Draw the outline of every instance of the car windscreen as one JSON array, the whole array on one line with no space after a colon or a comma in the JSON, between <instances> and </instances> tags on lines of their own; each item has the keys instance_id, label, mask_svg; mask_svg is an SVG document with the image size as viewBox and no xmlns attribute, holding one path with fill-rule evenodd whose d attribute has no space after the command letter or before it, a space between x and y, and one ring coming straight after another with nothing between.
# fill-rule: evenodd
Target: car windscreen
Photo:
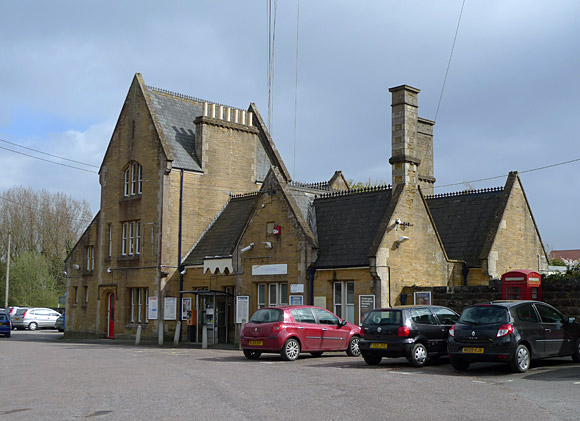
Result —
<instances>
[{"instance_id":1,"label":"car windscreen","mask_svg":"<svg viewBox=\"0 0 580 421\"><path fill-rule=\"evenodd\" d=\"M400 325L402 317L401 310L374 310L369 313L363 322L363 326L382 325Z\"/></svg>"},{"instance_id":2,"label":"car windscreen","mask_svg":"<svg viewBox=\"0 0 580 421\"><path fill-rule=\"evenodd\" d=\"M507 309L505 307L488 305L483 305L479 306L467 307L462 313L459 322L475 325L507 323L509 321Z\"/></svg>"},{"instance_id":3,"label":"car windscreen","mask_svg":"<svg viewBox=\"0 0 580 421\"><path fill-rule=\"evenodd\" d=\"M284 320L284 314L282 310L276 309L260 309L255 312L251 317L250 322L255 323L261 323L280 322Z\"/></svg>"}]
</instances>

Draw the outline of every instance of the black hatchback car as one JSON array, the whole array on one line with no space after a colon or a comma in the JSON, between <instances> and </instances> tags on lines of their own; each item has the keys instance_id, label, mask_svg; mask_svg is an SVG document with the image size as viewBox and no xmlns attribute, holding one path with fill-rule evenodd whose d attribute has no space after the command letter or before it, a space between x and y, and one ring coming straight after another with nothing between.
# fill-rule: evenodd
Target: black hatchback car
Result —
<instances>
[{"instance_id":1,"label":"black hatchback car","mask_svg":"<svg viewBox=\"0 0 580 421\"><path fill-rule=\"evenodd\" d=\"M467 370L471 362L500 362L509 363L513 372L524 372L528 370L531 360L563 356L571 356L575 362L580 362L580 325L575 322L574 318L565 316L559 311L546 303L534 301L504 301L470 306L464 309L458 322L449 330L448 347L453 367L459 371Z\"/></svg>"},{"instance_id":2,"label":"black hatchback car","mask_svg":"<svg viewBox=\"0 0 580 421\"><path fill-rule=\"evenodd\" d=\"M378 365L384 357L406 357L413 366L418 367L424 366L430 357L447 356L447 338L450 327L455 324L459 317L457 313L447 307L427 305L428 306L406 306L371 310L364 320L361 330L361 337L359 343L359 349L366 363L370 365Z\"/></svg>"}]
</instances>

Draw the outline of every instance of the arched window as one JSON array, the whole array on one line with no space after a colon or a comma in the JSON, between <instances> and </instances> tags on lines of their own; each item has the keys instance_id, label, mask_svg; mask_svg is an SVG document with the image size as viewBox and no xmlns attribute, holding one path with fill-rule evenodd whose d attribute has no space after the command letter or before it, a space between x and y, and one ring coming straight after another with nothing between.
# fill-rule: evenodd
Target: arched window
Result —
<instances>
[{"instance_id":1,"label":"arched window","mask_svg":"<svg viewBox=\"0 0 580 421\"><path fill-rule=\"evenodd\" d=\"M138 162L133 162L128 166L124 172L124 197L134 196L142 194L142 167Z\"/></svg>"}]
</instances>

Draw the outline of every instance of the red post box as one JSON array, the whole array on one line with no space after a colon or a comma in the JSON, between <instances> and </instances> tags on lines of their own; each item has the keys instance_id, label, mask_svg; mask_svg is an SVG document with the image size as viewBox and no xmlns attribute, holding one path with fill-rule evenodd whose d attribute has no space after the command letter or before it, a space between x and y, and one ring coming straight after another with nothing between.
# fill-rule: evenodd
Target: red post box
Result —
<instances>
[{"instance_id":1,"label":"red post box","mask_svg":"<svg viewBox=\"0 0 580 421\"><path fill-rule=\"evenodd\" d=\"M502 275L502 299L507 300L541 300L541 275L537 272L529 270L521 269L519 270L513 270Z\"/></svg>"}]
</instances>

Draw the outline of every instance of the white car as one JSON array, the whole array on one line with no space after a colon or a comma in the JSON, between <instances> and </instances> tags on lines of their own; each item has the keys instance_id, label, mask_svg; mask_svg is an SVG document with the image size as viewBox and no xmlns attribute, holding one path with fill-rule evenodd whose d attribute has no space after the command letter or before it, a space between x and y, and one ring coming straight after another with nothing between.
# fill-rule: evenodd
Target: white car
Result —
<instances>
[{"instance_id":1,"label":"white car","mask_svg":"<svg viewBox=\"0 0 580 421\"><path fill-rule=\"evenodd\" d=\"M13 327L20 330L27 328L30 330L35 330L38 328L46 328L55 329L55 325L56 321L61 314L54 310L46 308L30 308L26 309L18 309L12 321Z\"/></svg>"}]
</instances>

